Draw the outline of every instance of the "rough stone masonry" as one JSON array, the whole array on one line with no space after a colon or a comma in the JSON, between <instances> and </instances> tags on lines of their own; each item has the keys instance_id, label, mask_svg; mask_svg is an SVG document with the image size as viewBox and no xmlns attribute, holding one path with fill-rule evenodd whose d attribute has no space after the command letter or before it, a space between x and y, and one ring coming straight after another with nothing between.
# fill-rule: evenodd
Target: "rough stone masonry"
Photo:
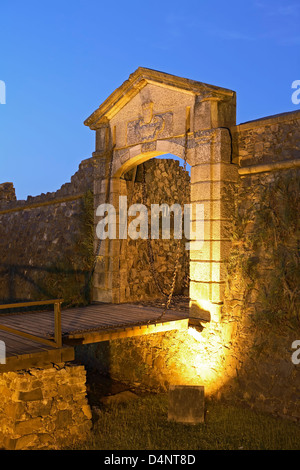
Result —
<instances>
[{"instance_id":1,"label":"rough stone masonry","mask_svg":"<svg viewBox=\"0 0 300 470\"><path fill-rule=\"evenodd\" d=\"M93 196L93 241L96 248L96 207L105 201L109 188L109 202L115 205L120 195L130 195L133 169L147 162L150 185L162 194L167 189L167 198L180 195L182 204L188 198L190 202L204 204L204 249L189 253L189 279L190 315L200 318L204 311L209 313L210 321L201 324L202 331L175 332L112 342L107 345L90 345L77 352L84 364L92 360L115 377L130 382L140 382L150 387L167 389L169 384L181 382L205 386L205 390L215 396L224 396L273 413L299 420L299 366L291 362L291 344L299 334L299 325L286 330L287 316L283 316L281 332L263 328L256 318L261 318L263 307L262 298L255 298L255 291L274 269L278 280L282 273L276 264L267 264L273 250L257 250L253 243L247 253L244 249L263 206L261 187L266 185L271 191L290 181L299 181L300 151L300 111L286 113L236 125L236 96L234 91L139 67L85 122L96 134L95 153L80 164L78 172L57 192L17 202L11 182L0 185L0 224L1 280L0 289L2 301L46 298L49 293L40 280L77 253L80 265L83 259L79 251L84 195L90 190ZM75 430L75 409L82 426L87 426L88 412L83 397L83 377L79 379L79 399L68 398L68 379L73 377L67 366L59 370L46 369L38 372L15 372L0 378L5 395L7 418L3 421L9 437L9 446L42 446L51 434L54 421L49 419L47 408L50 404L58 430L63 416ZM92 285L92 300L117 303L156 297L157 293L144 263L139 244L126 243L127 256L125 260L122 240L106 241L102 246ZM172 242L167 246L157 247L156 264L165 280L169 279ZM191 167L190 190L187 196L188 178L174 162L150 164L152 157L163 158L168 153L186 160ZM256 209L254 217L241 231L238 242L232 230L235 215L249 208ZM228 276L228 259L232 259L232 249L243 259L247 255L247 270L234 271ZM47 391L53 376L62 381L60 392ZM46 402L45 416L33 409L41 404L41 395ZM297 292L286 285L285 290L293 301L297 302ZM140 199L139 182L137 178L133 198ZM239 199L227 196L229 187L239 193ZM58 409L51 393L63 398ZM299 210L291 217L295 228L299 220ZM293 204L298 204L300 194L294 189ZM293 251L295 239L291 236L289 250ZM146 283L141 287L137 281L142 276ZM269 295L268 305L279 296ZM249 289L249 278L255 288ZM29 396L38 400L22 400ZM181 270L180 279L185 275Z\"/></svg>"},{"instance_id":2,"label":"rough stone masonry","mask_svg":"<svg viewBox=\"0 0 300 470\"><path fill-rule=\"evenodd\" d=\"M1 395L0 414L1 418L0 425L0 447L10 450L37 449L58 449L64 446L69 446L87 438L91 427L91 411L86 396L86 373L83 366L75 366L71 364L55 364L43 369L35 368L21 371L7 372L0 375L0 389Z\"/></svg>"}]
</instances>

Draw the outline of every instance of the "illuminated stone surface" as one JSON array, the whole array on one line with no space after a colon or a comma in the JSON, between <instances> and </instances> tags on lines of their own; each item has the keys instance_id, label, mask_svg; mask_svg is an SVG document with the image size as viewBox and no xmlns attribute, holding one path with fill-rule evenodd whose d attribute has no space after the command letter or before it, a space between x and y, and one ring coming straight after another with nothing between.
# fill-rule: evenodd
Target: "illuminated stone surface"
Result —
<instances>
[{"instance_id":1,"label":"illuminated stone surface","mask_svg":"<svg viewBox=\"0 0 300 470\"><path fill-rule=\"evenodd\" d=\"M37 449L51 448L58 449L62 446L71 445L87 438L91 427L91 411L86 396L86 373L84 367L67 364L58 364L46 368L0 373L0 390L1 394L0 415L0 447L10 450Z\"/></svg>"}]
</instances>

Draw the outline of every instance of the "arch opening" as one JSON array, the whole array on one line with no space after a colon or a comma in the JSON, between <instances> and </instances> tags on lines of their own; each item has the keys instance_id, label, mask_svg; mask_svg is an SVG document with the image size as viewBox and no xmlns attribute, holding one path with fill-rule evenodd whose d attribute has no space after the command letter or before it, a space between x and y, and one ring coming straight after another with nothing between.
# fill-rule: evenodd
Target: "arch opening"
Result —
<instances>
[{"instance_id":1,"label":"arch opening","mask_svg":"<svg viewBox=\"0 0 300 470\"><path fill-rule=\"evenodd\" d=\"M176 279L172 298L172 306L180 303L188 309L189 303L189 253L186 249L186 240L184 232L184 205L190 203L190 172L184 169L184 160L172 154L164 154L152 157L146 159L143 155L138 160L139 164L127 166L119 178L119 195L125 197L128 211L127 227L128 233L125 239L120 240L119 252L120 268L120 302L148 302L155 301L157 305L164 305L171 291L174 278ZM143 239L141 235L134 239L130 236L131 223L136 224L136 211L132 216L130 210L138 204L143 204L147 209L147 239ZM181 223L181 239L176 238L180 234L176 231ZM136 230L139 234L140 226Z\"/></svg>"}]
</instances>

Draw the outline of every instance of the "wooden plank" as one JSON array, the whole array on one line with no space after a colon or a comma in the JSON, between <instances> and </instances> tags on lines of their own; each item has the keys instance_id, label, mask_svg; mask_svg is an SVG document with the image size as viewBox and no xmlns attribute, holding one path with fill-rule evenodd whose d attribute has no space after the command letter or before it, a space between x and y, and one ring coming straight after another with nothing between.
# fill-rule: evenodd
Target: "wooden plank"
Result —
<instances>
[{"instance_id":1,"label":"wooden plank","mask_svg":"<svg viewBox=\"0 0 300 470\"><path fill-rule=\"evenodd\" d=\"M62 312L62 329L65 333L80 329L89 328L123 325L134 323L138 323L142 321L148 322L155 321L158 317L150 317L143 311L139 311L137 315L131 315L126 318L122 315L119 314L111 315L111 305L110 308L105 310L105 313L109 312L104 319L103 315L99 315L99 312L91 314L89 307L84 310L79 310L81 314L80 317L74 315L78 310L76 309ZM54 333L54 320L44 315L33 322L34 315L21 314L17 319L15 316L7 318L3 323L7 326L19 328L27 333L44 333L45 335L50 333L50 331ZM167 313L163 316L166 320L174 318L174 315ZM162 311L158 310L161 315ZM118 307L117 305L113 307Z\"/></svg>"},{"instance_id":2,"label":"wooden plank","mask_svg":"<svg viewBox=\"0 0 300 470\"><path fill-rule=\"evenodd\" d=\"M93 342L110 341L110 340L126 338L161 332L168 331L176 329L182 329L182 325L172 325L165 323L166 324L154 325L149 325L148 329L143 329L139 327L135 327L127 328L123 330L118 330L110 332L104 333L93 334L94 333L88 334L83 333L83 339L82 344L87 344Z\"/></svg>"},{"instance_id":3,"label":"wooden plank","mask_svg":"<svg viewBox=\"0 0 300 470\"><path fill-rule=\"evenodd\" d=\"M89 343L141 335L181 328L188 328L188 319L183 311L167 310L161 318L164 309L126 304L96 304L89 306L63 310L60 314L56 311L57 324L61 318L61 328L56 330L56 338L61 337L61 333L65 334L63 341L68 343L72 342ZM2 336L6 335L8 355L17 359L18 354L24 355L30 351L37 353L55 349L55 344L49 339L40 337L40 335L55 335L55 319L52 311L16 313L0 315L0 323L4 325ZM35 341L42 341L41 345ZM15 335L21 332L22 336Z\"/></svg>"},{"instance_id":4,"label":"wooden plank","mask_svg":"<svg viewBox=\"0 0 300 470\"><path fill-rule=\"evenodd\" d=\"M101 324L109 324L122 321L123 322L133 322L138 320L153 321L159 317L149 317L149 315L136 315L125 318L119 315L110 316L103 318L103 316L96 315L96 316L88 314L79 318L69 314L67 318L64 311L62 313L62 325L64 329L69 326L82 325L94 323ZM33 324L31 318L27 318L23 315L18 318L8 318L2 323L8 326L18 325L20 327L26 328L27 325L35 330L40 331L41 328L49 330L49 328L54 326L54 321L49 322L43 318L43 319L36 321ZM165 319L172 318L178 319L183 318L172 315L166 314L164 316ZM24 324L26 319L26 325Z\"/></svg>"},{"instance_id":5,"label":"wooden plank","mask_svg":"<svg viewBox=\"0 0 300 470\"><path fill-rule=\"evenodd\" d=\"M10 334L7 333L6 336L0 334L0 339L4 341L6 346L7 350L11 348L16 348L20 349L21 348L25 349L29 347L33 347L36 349L44 349L42 350L49 349L40 343L34 342L25 338L16 335Z\"/></svg>"},{"instance_id":6,"label":"wooden plank","mask_svg":"<svg viewBox=\"0 0 300 470\"><path fill-rule=\"evenodd\" d=\"M33 323L32 317L22 314L17 319L15 315L14 318L6 317L5 321L2 321L2 324L8 327L18 329L27 333L37 334L38 337L40 333L41 334L47 334L54 333L54 318L50 322L43 318L41 319L36 319ZM99 325L99 315L96 319L91 319L88 317L83 318L79 320L73 315L66 319L65 316L62 320L62 330L65 332L73 328L83 327L91 325L92 326ZM104 323L108 325L112 323L107 321L108 322Z\"/></svg>"},{"instance_id":7,"label":"wooden plank","mask_svg":"<svg viewBox=\"0 0 300 470\"><path fill-rule=\"evenodd\" d=\"M0 338L5 342L6 350L6 357L14 356L20 354L33 352L40 351L45 351L50 348L39 343L31 341L25 338L9 333L4 332L0 332Z\"/></svg>"},{"instance_id":8,"label":"wooden plank","mask_svg":"<svg viewBox=\"0 0 300 470\"><path fill-rule=\"evenodd\" d=\"M104 325L98 322L96 323L89 323L87 322L83 325L78 324L74 324L73 327L68 329L68 333L66 334L71 334L72 332L81 331L95 329L99 330L103 329L104 331L111 328L122 328L132 326L137 326L140 324L138 323L145 324L152 324L146 319L145 319L141 321L133 320L121 321L120 319L117 321L112 321L108 324ZM153 319L152 323L155 323L155 319Z\"/></svg>"},{"instance_id":9,"label":"wooden plank","mask_svg":"<svg viewBox=\"0 0 300 470\"><path fill-rule=\"evenodd\" d=\"M7 328L12 328L16 331L19 331L26 334L32 334L37 336L38 338L39 334L44 334L44 337L45 336L52 331L53 333L54 331L54 324L51 329L38 323L37 322L33 325L27 321L26 317L22 322L13 320L7 320L6 322L2 322L0 325L0 330L2 329L1 326L2 325Z\"/></svg>"},{"instance_id":10,"label":"wooden plank","mask_svg":"<svg viewBox=\"0 0 300 470\"><path fill-rule=\"evenodd\" d=\"M164 311L157 309L157 311L145 310L138 310L138 309L130 311L128 308L122 308L114 309L110 308L95 310L86 310L86 318L90 318L95 317L102 320L105 318L106 321L113 320L115 319L119 321L120 319L125 320L133 320L139 318L144 318L149 320L149 316L154 319L160 316ZM170 313L166 313L165 315L170 315ZM103 318L103 313L105 316ZM180 316L182 319L182 314Z\"/></svg>"},{"instance_id":11,"label":"wooden plank","mask_svg":"<svg viewBox=\"0 0 300 470\"><path fill-rule=\"evenodd\" d=\"M130 318L135 315L139 315L137 316L144 315L155 314L156 312L145 309L142 310L128 305L124 305L120 304L121 305L114 305L111 309L111 307L102 308L97 311L102 312L108 316L114 316L126 318ZM158 313L162 313L162 309L161 311Z\"/></svg>"},{"instance_id":12,"label":"wooden plank","mask_svg":"<svg viewBox=\"0 0 300 470\"><path fill-rule=\"evenodd\" d=\"M119 317L121 313L123 318L127 318L126 317L130 318L135 314L143 316L146 315L153 315L157 314L157 317L163 313L163 309L158 308L154 307L143 307L145 306L140 307L132 304L115 304L113 305L108 305L104 308L99 309L99 311L102 311L108 315L114 315L114 309ZM186 316L185 312L173 310L167 310L164 315L168 315L181 317Z\"/></svg>"},{"instance_id":13,"label":"wooden plank","mask_svg":"<svg viewBox=\"0 0 300 470\"><path fill-rule=\"evenodd\" d=\"M132 319L137 316L142 317L153 316L159 316L163 313L163 309L159 309L139 308L134 306L118 304L118 305L95 306L91 307L86 307L83 312L82 309L77 309L63 310L63 314L62 318L67 318L74 315L78 315L81 319L88 318L99 318L107 320L115 318L119 320L120 318L125 319ZM165 313L165 315L169 315L183 317L183 312L172 311L170 310Z\"/></svg>"},{"instance_id":14,"label":"wooden plank","mask_svg":"<svg viewBox=\"0 0 300 470\"><path fill-rule=\"evenodd\" d=\"M67 312L63 311L63 318L66 318L71 315L73 317L79 317L84 320L86 318L94 318L95 320L99 319L107 321L114 318L120 319L123 316L120 314L110 310L96 310L88 309L84 312L76 311L75 312L71 311Z\"/></svg>"},{"instance_id":15,"label":"wooden plank","mask_svg":"<svg viewBox=\"0 0 300 470\"><path fill-rule=\"evenodd\" d=\"M101 324L106 325L117 324L131 321L131 322L143 320L147 320L149 318L147 317L138 317L125 318L121 316L112 316L103 318L102 316L94 317L89 315L86 318L74 319L73 320L68 322L63 318L63 326L72 326L89 324Z\"/></svg>"},{"instance_id":16,"label":"wooden plank","mask_svg":"<svg viewBox=\"0 0 300 470\"><path fill-rule=\"evenodd\" d=\"M96 305L85 307L84 309L86 313L99 314L103 314L107 316L114 315L120 316L121 315L131 315L134 313L143 314L148 309L140 309L130 305L124 304L119 304L103 305ZM69 312L75 312L75 309L70 309ZM76 310L76 312L80 313L80 309Z\"/></svg>"},{"instance_id":17,"label":"wooden plank","mask_svg":"<svg viewBox=\"0 0 300 470\"><path fill-rule=\"evenodd\" d=\"M8 326L12 326L23 328L27 328L38 329L38 331L43 324L48 330L51 326L54 327L54 320L53 318L51 322L48 322L44 319L40 319L33 320L31 316L24 314L22 314L18 316L7 317L4 319L0 319L0 324L2 324Z\"/></svg>"},{"instance_id":18,"label":"wooden plank","mask_svg":"<svg viewBox=\"0 0 300 470\"><path fill-rule=\"evenodd\" d=\"M91 315L90 312L84 317L76 318L77 319L70 317L66 318L63 311L62 313L62 325L64 330L69 327L73 328L79 326L83 326L91 324L100 325L107 325L125 323L143 320L148 320L147 316L135 317L131 316L130 318L124 318L123 316L117 315L112 316L112 315L105 317L99 315L99 314L95 315Z\"/></svg>"},{"instance_id":19,"label":"wooden plank","mask_svg":"<svg viewBox=\"0 0 300 470\"><path fill-rule=\"evenodd\" d=\"M79 315L79 314L71 312L67 313L64 311L62 311L62 321L63 325L67 325L71 323L77 324L84 323L87 321L91 321L104 323L108 323L109 321L109 317L103 317L105 316L98 314L100 313L95 313L87 312L84 314Z\"/></svg>"}]
</instances>

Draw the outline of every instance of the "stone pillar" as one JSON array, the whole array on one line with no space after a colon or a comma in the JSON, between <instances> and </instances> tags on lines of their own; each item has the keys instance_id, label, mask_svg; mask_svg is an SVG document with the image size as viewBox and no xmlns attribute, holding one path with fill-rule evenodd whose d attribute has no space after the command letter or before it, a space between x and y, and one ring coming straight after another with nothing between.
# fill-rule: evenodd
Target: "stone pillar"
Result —
<instances>
[{"instance_id":1,"label":"stone pillar","mask_svg":"<svg viewBox=\"0 0 300 470\"><path fill-rule=\"evenodd\" d=\"M97 225L101 218L97 216L97 209L99 205L107 203L114 204L113 185L110 177L111 173L110 165L112 156L114 141L114 133L112 131L108 120L100 125L96 130L96 134L95 151L93 155L95 161L94 178L94 210L95 230L94 251L97 256L95 269L92 282L93 282L92 300L98 302L108 302L112 303L117 302L119 298L117 285L113 273L117 270L118 262L116 258L116 245L119 240L99 240L96 231ZM108 189L109 179L110 181L110 186ZM109 190L109 199L107 199L108 195Z\"/></svg>"},{"instance_id":2,"label":"stone pillar","mask_svg":"<svg viewBox=\"0 0 300 470\"><path fill-rule=\"evenodd\" d=\"M119 178L113 178L109 173L109 168L112 149L97 157L98 165L98 169L95 173L94 187L95 231L95 243L94 248L96 252L100 243L100 250L98 254L93 280L93 301L103 302L118 303L122 301L125 296L120 294L122 290L120 284L121 273L120 272L120 259L119 220L119 196L127 194L126 181ZM99 205L105 203L112 204L116 211L116 239L113 240L108 238L104 240L99 240L96 233L96 227L101 218L96 215L97 209ZM108 184L110 183L109 192L107 196Z\"/></svg>"},{"instance_id":3,"label":"stone pillar","mask_svg":"<svg viewBox=\"0 0 300 470\"><path fill-rule=\"evenodd\" d=\"M230 216L225 197L228 184L237 182L238 178L237 166L231 163L231 137L228 129L219 127L202 130L194 133L194 154L192 158L191 179L191 203L204 204L204 241L202 249L190 251L190 298L191 316L202 317L206 318L209 312L211 321L219 321L224 298L224 260L230 245L230 241L226 228ZM206 101L200 105L206 107L203 117L198 109L198 125L205 127L223 124L222 119L218 119L216 103ZM212 110L206 109L210 103ZM202 121L205 117L206 122Z\"/></svg>"}]
</instances>

